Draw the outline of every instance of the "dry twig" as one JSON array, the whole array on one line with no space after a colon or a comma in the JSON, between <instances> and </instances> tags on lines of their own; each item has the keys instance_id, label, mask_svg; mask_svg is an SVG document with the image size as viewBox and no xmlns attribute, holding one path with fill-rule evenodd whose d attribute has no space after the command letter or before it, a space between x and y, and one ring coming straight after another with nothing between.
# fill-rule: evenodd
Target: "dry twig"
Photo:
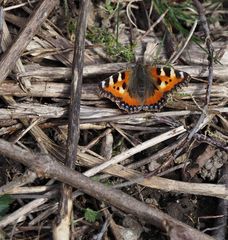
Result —
<instances>
[{"instance_id":1,"label":"dry twig","mask_svg":"<svg viewBox=\"0 0 228 240\"><path fill-rule=\"evenodd\" d=\"M76 160L77 155L78 143L80 135L79 131L80 121L80 98L81 94L82 78L84 59L85 35L87 23L87 19L88 9L90 1L89 0L85 0L81 2L81 4L75 34L76 38L75 43L75 48L72 69L71 97L69 115L69 121L68 132L67 145L66 160L65 165L74 170L74 163ZM61 201L60 218L59 222L56 225L53 232L55 239L70 239L70 229L72 210L73 205L72 198L72 187L65 184L63 184L63 188Z\"/></svg>"},{"instance_id":2,"label":"dry twig","mask_svg":"<svg viewBox=\"0 0 228 240\"><path fill-rule=\"evenodd\" d=\"M209 102L210 102L210 97L213 79L213 68L214 54L213 56L214 50L212 44L211 38L210 37L210 33L207 21L202 4L197 0L193 0L194 3L198 12L200 18L200 22L202 26L204 31L206 44L208 52L208 82L205 100L204 109L200 117L195 126L191 131L188 137L189 142L190 141L195 133L200 130L200 126L207 114Z\"/></svg>"},{"instance_id":3,"label":"dry twig","mask_svg":"<svg viewBox=\"0 0 228 240\"><path fill-rule=\"evenodd\" d=\"M40 176L53 177L58 180L62 182L66 183L74 187L82 190L86 193L102 201L104 201L124 211L132 214L160 228L164 229L163 221L166 221L176 227L180 227L196 240L213 240L210 236L206 235L191 227L181 222L174 219L168 215L154 208L150 208L145 204L126 194L118 190L110 188L100 183L92 181L92 180L77 172L70 169L56 161L47 155L39 155L31 153L16 146L4 140L0 139L0 153L16 161L18 161L37 173Z\"/></svg>"},{"instance_id":4,"label":"dry twig","mask_svg":"<svg viewBox=\"0 0 228 240\"><path fill-rule=\"evenodd\" d=\"M56 0L43 0L39 5L27 23L25 28L23 29L18 37L14 42L14 43L7 51L1 59L0 62L0 73L1 71L0 83L2 83L10 72L14 67L16 62L19 58L26 47L31 40L34 35L37 31L37 30L45 20L53 9L57 3Z\"/></svg>"}]
</instances>

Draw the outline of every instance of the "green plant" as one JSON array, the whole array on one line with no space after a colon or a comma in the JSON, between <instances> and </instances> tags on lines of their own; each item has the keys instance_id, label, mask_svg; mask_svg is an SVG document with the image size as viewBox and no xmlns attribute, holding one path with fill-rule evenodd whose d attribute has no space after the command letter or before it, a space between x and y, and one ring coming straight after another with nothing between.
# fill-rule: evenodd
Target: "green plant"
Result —
<instances>
[{"instance_id":1,"label":"green plant","mask_svg":"<svg viewBox=\"0 0 228 240\"><path fill-rule=\"evenodd\" d=\"M119 3L114 3L110 0L106 0L104 4L104 9L111 15L112 14L117 10Z\"/></svg>"},{"instance_id":2,"label":"green plant","mask_svg":"<svg viewBox=\"0 0 228 240\"><path fill-rule=\"evenodd\" d=\"M3 217L5 215L9 208L9 206L13 201L13 200L10 195L4 195L0 197L0 217Z\"/></svg>"},{"instance_id":3,"label":"green plant","mask_svg":"<svg viewBox=\"0 0 228 240\"><path fill-rule=\"evenodd\" d=\"M92 223L99 219L100 219L101 215L100 216L100 212L92 210L93 209L87 208L86 207L84 214L84 216L87 221Z\"/></svg>"},{"instance_id":4,"label":"green plant","mask_svg":"<svg viewBox=\"0 0 228 240\"><path fill-rule=\"evenodd\" d=\"M106 29L93 27L87 34L87 38L93 43L102 45L109 56L115 61L120 60L124 60L130 62L134 59L134 55L132 47L130 44L126 45L123 45L117 41L115 37Z\"/></svg>"},{"instance_id":5,"label":"green plant","mask_svg":"<svg viewBox=\"0 0 228 240\"><path fill-rule=\"evenodd\" d=\"M192 26L195 20L198 16L192 5L192 1L185 1L177 4L171 4L169 1L165 0L160 1L158 0L153 0L156 11L161 15L168 9L169 10L164 19L164 23L165 23L168 29L173 28L174 28L184 35L187 35L189 31L186 27L187 26Z\"/></svg>"},{"instance_id":6,"label":"green plant","mask_svg":"<svg viewBox=\"0 0 228 240\"><path fill-rule=\"evenodd\" d=\"M71 17L68 21L67 26L68 31L71 35L72 34L75 32L76 24L76 20L72 18Z\"/></svg>"}]
</instances>

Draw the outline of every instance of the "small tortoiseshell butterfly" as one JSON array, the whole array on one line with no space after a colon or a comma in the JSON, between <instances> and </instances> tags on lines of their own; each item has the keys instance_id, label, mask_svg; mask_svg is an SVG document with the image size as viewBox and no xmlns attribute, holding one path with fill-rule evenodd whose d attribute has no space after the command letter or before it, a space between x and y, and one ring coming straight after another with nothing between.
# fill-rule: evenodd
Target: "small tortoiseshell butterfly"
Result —
<instances>
[{"instance_id":1,"label":"small tortoiseshell butterfly","mask_svg":"<svg viewBox=\"0 0 228 240\"><path fill-rule=\"evenodd\" d=\"M188 83L191 79L190 75L185 72L176 70L170 67L159 67L141 64L137 63L135 67L111 76L107 79L101 82L99 86L99 93L102 97L106 97L110 99L118 105L118 107L130 113L137 112L141 110L150 111L156 109L161 109L167 101L167 95L178 87Z\"/></svg>"}]
</instances>

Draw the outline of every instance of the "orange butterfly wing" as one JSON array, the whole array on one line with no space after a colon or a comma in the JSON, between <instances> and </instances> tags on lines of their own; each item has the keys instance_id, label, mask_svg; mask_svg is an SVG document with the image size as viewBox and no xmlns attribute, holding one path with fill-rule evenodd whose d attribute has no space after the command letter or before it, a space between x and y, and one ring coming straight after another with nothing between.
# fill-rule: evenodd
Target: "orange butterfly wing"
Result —
<instances>
[{"instance_id":1,"label":"orange butterfly wing","mask_svg":"<svg viewBox=\"0 0 228 240\"><path fill-rule=\"evenodd\" d=\"M186 83L190 80L190 76L186 73L181 71L175 70L172 68L167 67L163 67L143 66L145 72L143 73L149 74L147 81L151 81L150 83L152 87L149 96L144 98L140 100L132 94L130 94L130 90L128 88L130 81L136 89L137 92L137 81L133 78L137 77L137 71L135 74L134 70L129 69L129 70L113 75L107 79L101 82L99 86L101 96L109 98L119 106L119 108L123 109L129 112L137 112L141 110L149 111L155 109L159 109L163 107L167 99L167 95L177 88L179 86L181 86ZM145 91L146 94L146 88Z\"/></svg>"},{"instance_id":2,"label":"orange butterfly wing","mask_svg":"<svg viewBox=\"0 0 228 240\"><path fill-rule=\"evenodd\" d=\"M135 98L130 96L129 92L127 90L128 83L130 78L132 74L132 70L126 70L128 71L120 72L117 74L111 76L107 79L102 81L99 86L99 94L104 97L108 98L114 102L119 106L119 108L129 111L135 112L141 110L142 107L140 101Z\"/></svg>"},{"instance_id":3,"label":"orange butterfly wing","mask_svg":"<svg viewBox=\"0 0 228 240\"><path fill-rule=\"evenodd\" d=\"M165 103L167 99L167 95L171 93L172 93L172 91L177 89L178 85L180 87L188 83L191 79L190 75L185 72L176 70L172 68L166 67L148 67L148 72L152 75L152 79L155 83L157 87L153 95L146 99L145 100L145 105L152 109L153 107L156 108L161 108ZM148 109L143 109L146 110L150 110Z\"/></svg>"}]
</instances>

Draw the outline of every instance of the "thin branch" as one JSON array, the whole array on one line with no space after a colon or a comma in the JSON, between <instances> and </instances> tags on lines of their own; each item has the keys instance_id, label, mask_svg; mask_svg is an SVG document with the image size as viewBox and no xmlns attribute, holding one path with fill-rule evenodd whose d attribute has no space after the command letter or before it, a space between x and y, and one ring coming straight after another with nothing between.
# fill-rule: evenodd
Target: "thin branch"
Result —
<instances>
[{"instance_id":1,"label":"thin branch","mask_svg":"<svg viewBox=\"0 0 228 240\"><path fill-rule=\"evenodd\" d=\"M103 170L107 174L125 179L129 181L119 185L115 185L114 188L118 187L124 187L136 183L142 186L147 187L154 189L158 189L164 191L169 191L182 193L199 195L210 196L227 199L228 197L228 190L225 185L219 184L208 184L190 183L184 182L163 178L156 176L149 176L150 174L143 175L142 173L136 170L130 169L127 167L117 164L115 164L108 168ZM90 167L98 164L103 162L103 160L92 156L87 154L82 153L78 152L78 159L82 166ZM186 164L183 166L186 167Z\"/></svg>"},{"instance_id":2,"label":"thin branch","mask_svg":"<svg viewBox=\"0 0 228 240\"><path fill-rule=\"evenodd\" d=\"M205 142L209 144L218 148L224 149L223 150L228 152L228 147L226 143L224 142L222 142L216 139L210 138L212 137L204 136L206 135L196 133L194 136L194 138L198 140L198 141Z\"/></svg>"},{"instance_id":3,"label":"thin branch","mask_svg":"<svg viewBox=\"0 0 228 240\"><path fill-rule=\"evenodd\" d=\"M210 240L214 239L207 235L202 233L195 229L175 219L155 208L152 208L130 196L118 190L110 188L98 182L93 181L87 177L82 174L72 170L73 169L68 168L47 155L40 155L24 150L19 147L4 140L0 139L0 153L12 159L21 163L30 168L34 171L40 176L52 177L60 181L68 184L76 188L80 189L84 192L102 201L104 201L126 212L134 215L164 230L165 226L163 224L165 220L174 226L180 228L188 234L195 240Z\"/></svg>"},{"instance_id":4,"label":"thin branch","mask_svg":"<svg viewBox=\"0 0 228 240\"><path fill-rule=\"evenodd\" d=\"M138 37L137 42L141 42L143 38L144 38L151 32L152 32L153 29L163 20L167 13L168 13L169 9L166 9L166 10L150 27L143 35Z\"/></svg>"},{"instance_id":5,"label":"thin branch","mask_svg":"<svg viewBox=\"0 0 228 240\"><path fill-rule=\"evenodd\" d=\"M200 18L200 22L204 31L206 44L208 51L208 82L205 100L204 109L198 121L195 126L191 131L188 137L188 140L191 140L194 134L198 132L200 130L200 126L206 116L210 99L211 90L213 81L213 57L214 49L212 45L212 42L210 37L210 33L206 17L205 16L205 12L201 3L197 0L193 0L193 2L196 8Z\"/></svg>"},{"instance_id":6,"label":"thin branch","mask_svg":"<svg viewBox=\"0 0 228 240\"><path fill-rule=\"evenodd\" d=\"M188 37L185 41L182 47L174 57L174 54L171 56L168 62L173 63L178 59L188 44L197 26L198 21L196 20L195 19L194 25L192 27Z\"/></svg>"},{"instance_id":7,"label":"thin branch","mask_svg":"<svg viewBox=\"0 0 228 240\"><path fill-rule=\"evenodd\" d=\"M7 76L14 67L17 61L28 44L30 42L40 26L46 19L57 3L57 1L55 0L43 0L36 9L33 14L28 21L26 25L19 35L17 39L15 40L13 45L7 50L3 56L0 61L0 69L1 75L0 80L0 84L4 81Z\"/></svg>"},{"instance_id":8,"label":"thin branch","mask_svg":"<svg viewBox=\"0 0 228 240\"><path fill-rule=\"evenodd\" d=\"M104 162L104 163L89 170L84 173L85 176L93 176L104 169L114 164L116 164L132 156L137 153L142 151L159 143L173 137L178 135L186 131L184 127L182 126L165 133L158 136L154 138L144 142L141 144L137 145L137 146L127 150L124 152L114 157L108 161Z\"/></svg>"},{"instance_id":9,"label":"thin branch","mask_svg":"<svg viewBox=\"0 0 228 240\"><path fill-rule=\"evenodd\" d=\"M77 153L78 143L80 135L79 131L80 121L80 103L82 83L83 72L84 56L85 40L85 36L87 21L87 17L90 0L85 0L81 2L76 29L75 36L76 36L75 43L75 47L72 69L71 97L69 116L68 134L67 145L66 160L65 165L72 169L74 168L74 163L77 157ZM70 239L70 232L72 208L73 204L72 199L72 190L71 186L64 184L62 186L62 191L60 209L60 218L53 232L55 239Z\"/></svg>"},{"instance_id":10,"label":"thin branch","mask_svg":"<svg viewBox=\"0 0 228 240\"><path fill-rule=\"evenodd\" d=\"M35 173L30 171L26 171L22 176L18 177L5 185L1 186L0 189L0 196L5 194L9 194L13 191L11 190L17 189L21 186L25 185L34 181L37 177Z\"/></svg>"},{"instance_id":11,"label":"thin branch","mask_svg":"<svg viewBox=\"0 0 228 240\"><path fill-rule=\"evenodd\" d=\"M89 4L90 2L89 0L85 0L81 2L80 12L78 18L78 23L76 27L76 31L75 36L76 36L74 57L73 64L72 68L73 68L72 74L73 74L72 78L71 91L71 98L69 116L68 138L67 145L67 150L66 163L71 169L75 160L75 156L77 155L77 147L79 139L79 131L80 107L80 103L82 83L83 72L84 56L85 40L86 22Z\"/></svg>"},{"instance_id":12,"label":"thin branch","mask_svg":"<svg viewBox=\"0 0 228 240\"><path fill-rule=\"evenodd\" d=\"M0 7L0 53L2 53L2 46L3 32L3 26L4 20L3 7Z\"/></svg>"},{"instance_id":13,"label":"thin branch","mask_svg":"<svg viewBox=\"0 0 228 240\"><path fill-rule=\"evenodd\" d=\"M42 205L46 202L52 197L53 193L51 191L45 194L44 194L42 198L34 200L28 203L22 207L12 213L8 215L3 218L1 218L0 222L0 226L1 228L5 227L9 224L21 218L21 217L26 215L30 213L33 209L38 207Z\"/></svg>"}]
</instances>

